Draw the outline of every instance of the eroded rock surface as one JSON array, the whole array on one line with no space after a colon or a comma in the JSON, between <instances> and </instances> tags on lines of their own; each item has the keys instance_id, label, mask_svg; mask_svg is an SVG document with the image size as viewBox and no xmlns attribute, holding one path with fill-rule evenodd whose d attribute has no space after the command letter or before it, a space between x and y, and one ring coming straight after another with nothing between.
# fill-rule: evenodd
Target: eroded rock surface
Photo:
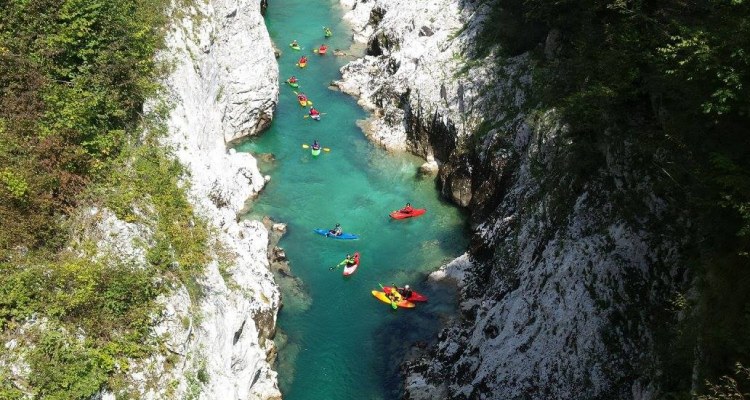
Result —
<instances>
[{"instance_id":1,"label":"eroded rock surface","mask_svg":"<svg viewBox=\"0 0 750 400\"><path fill-rule=\"evenodd\" d=\"M528 53L505 59L494 56L480 57L473 46L488 11L486 2L443 0L420 2L395 0L341 0L358 40L367 44L368 55L342 67L343 78L335 84L343 91L358 97L359 104L374 112L363 128L371 139L388 148L409 150L426 158L435 157L443 196L470 210L474 235L468 253L432 275L432 279L453 278L461 287L460 315L440 335L437 344L404 365L406 399L522 399L658 398L659 367L654 336L671 296L689 280L680 269L682 234L662 235L660 231L684 232L679 210L670 209L666 193L656 195L648 177L640 173L633 150L626 144L609 148L598 168L584 171L572 167L586 163L572 158L573 145L555 110L531 102L532 66ZM542 47L552 58L557 51L554 31Z\"/></svg>"}]
</instances>

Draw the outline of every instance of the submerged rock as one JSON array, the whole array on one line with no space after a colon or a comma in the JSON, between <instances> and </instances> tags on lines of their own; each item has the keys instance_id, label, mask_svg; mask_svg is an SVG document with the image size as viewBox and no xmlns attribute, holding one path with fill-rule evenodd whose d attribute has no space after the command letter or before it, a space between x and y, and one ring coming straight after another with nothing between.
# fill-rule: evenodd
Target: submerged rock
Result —
<instances>
[{"instance_id":1,"label":"submerged rock","mask_svg":"<svg viewBox=\"0 0 750 400\"><path fill-rule=\"evenodd\" d=\"M439 170L439 166L437 162L432 155L427 157L427 161L419 167L419 173L423 175L432 175L436 174Z\"/></svg>"}]
</instances>

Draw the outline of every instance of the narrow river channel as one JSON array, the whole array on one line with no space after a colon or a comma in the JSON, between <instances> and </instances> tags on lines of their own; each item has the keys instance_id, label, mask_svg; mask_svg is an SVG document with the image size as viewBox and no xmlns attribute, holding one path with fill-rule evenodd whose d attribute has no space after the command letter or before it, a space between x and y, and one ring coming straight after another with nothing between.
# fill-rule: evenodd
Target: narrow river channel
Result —
<instances>
[{"instance_id":1,"label":"narrow river channel","mask_svg":"<svg viewBox=\"0 0 750 400\"><path fill-rule=\"evenodd\" d=\"M286 400L335 399L390 399L401 391L397 365L414 345L434 339L442 322L455 311L455 294L449 286L427 283L428 273L464 251L467 244L464 216L459 210L440 199L433 179L421 179L415 175L421 160L406 154L392 154L370 144L355 123L367 116L350 96L328 89L329 83L339 77L339 68L353 58L333 56L332 50L339 49L361 54L350 50L352 31L341 20L342 12L336 0L275 0L270 2L266 20L271 37L283 53L279 60L282 85L278 107L272 127L258 139L240 145L237 150L255 153L273 153L275 161L261 164L264 173L273 177L246 218L267 216L288 224L288 232L279 245L285 248L293 272L302 282L302 290L293 289L287 280L281 280L284 306L279 315L277 342L280 347L278 370L281 389ZM379 289L379 284L410 284L412 288L430 297L428 303L418 303L415 309L394 309L372 296L371 290ZM335 240L316 235L312 229L332 227L339 222L345 232L361 235L359 240ZM329 269L355 250L361 253L361 263L356 273L344 279L341 268ZM407 202L428 212L421 217L398 221L390 219L389 212L402 207ZM302 108L296 99L295 90L305 93L323 115L319 122L304 117L308 109ZM315 157L301 145L310 144L316 139L329 150ZM300 89L294 89L282 82L292 75L299 77ZM311 51L324 42L329 46L328 54L321 56ZM300 55L307 55L309 62L305 69L295 66ZM322 26L332 27L333 36L325 40ZM289 43L296 39L303 48L299 51L291 50Z\"/></svg>"}]
</instances>

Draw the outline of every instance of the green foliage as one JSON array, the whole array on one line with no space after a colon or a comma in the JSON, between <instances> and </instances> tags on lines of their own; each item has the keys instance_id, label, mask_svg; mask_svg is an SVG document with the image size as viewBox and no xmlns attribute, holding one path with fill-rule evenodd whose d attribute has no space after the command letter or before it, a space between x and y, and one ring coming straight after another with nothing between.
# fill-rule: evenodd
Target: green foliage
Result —
<instances>
[{"instance_id":1,"label":"green foliage","mask_svg":"<svg viewBox=\"0 0 750 400\"><path fill-rule=\"evenodd\" d=\"M9 193L11 198L16 201L22 202L26 200L29 188L28 184L24 178L24 177L6 168L6 169L0 172L0 181L5 187L5 188Z\"/></svg>"},{"instance_id":2,"label":"green foliage","mask_svg":"<svg viewBox=\"0 0 750 400\"><path fill-rule=\"evenodd\" d=\"M634 175L650 177L649 189L692 220L686 257L693 266L688 273L700 282L700 297L684 313L694 315L678 324L662 337L664 351L662 355L664 391L677 398L690 397L693 366L698 364L701 379L715 380L729 373L735 362L750 363L750 296L746 295L750 272L747 267L750 244L750 141L747 131L750 121L750 2L745 0L667 1L586 0L580 1L496 0L476 48L481 57L498 44L502 57L532 50L537 76L534 97L542 100L542 107L557 107L570 128L562 140L571 144L557 165L573 181L548 184L547 194L565 207L555 212L567 216L573 200L594 174L607 174L609 160L616 158L618 149L627 148ZM632 183L627 193L634 199L623 199L623 204L614 204L620 218L633 207L633 221L651 212L638 204L640 196ZM554 54L541 54L547 31L558 30L557 48L550 48ZM695 361L695 347L701 348L701 359Z\"/></svg>"},{"instance_id":3,"label":"green foliage","mask_svg":"<svg viewBox=\"0 0 750 400\"><path fill-rule=\"evenodd\" d=\"M107 380L107 376L115 366L111 357L98 349L94 349L87 343L79 341L67 334L48 327L41 335L36 344L37 348L30 352L27 359L32 371L29 377L29 383L35 390L37 397L49 399L84 399L89 398L98 392Z\"/></svg>"},{"instance_id":4,"label":"green foliage","mask_svg":"<svg viewBox=\"0 0 750 400\"><path fill-rule=\"evenodd\" d=\"M0 223L4 228L0 234L0 249L3 253L16 246L53 249L62 244L60 228L54 226L56 215L68 213L77 204L78 196L102 166L116 156L126 141L138 134L139 115L144 99L155 94L158 69L153 56L162 42L162 27L166 22L165 10L169 3L164 0L65 0L3 1L0 25L0 118L3 122L0 132L0 165L4 165L3 183L11 190L0 190ZM25 224L14 223L20 217Z\"/></svg>"},{"instance_id":5,"label":"green foliage","mask_svg":"<svg viewBox=\"0 0 750 400\"><path fill-rule=\"evenodd\" d=\"M499 44L499 51L502 56L515 56L536 47L546 32L545 26L538 21L530 19L524 17L526 1L522 0L504 0L495 2L488 16L488 22L478 36L476 43L479 58L487 56L494 47Z\"/></svg>"},{"instance_id":6,"label":"green foliage","mask_svg":"<svg viewBox=\"0 0 750 400\"><path fill-rule=\"evenodd\" d=\"M89 253L86 258L72 258L51 264L18 267L8 264L0 264L0 331L14 331L28 316L45 317L46 324L37 335L26 336L25 341L33 344L27 351L26 358L31 368L29 383L39 396L46 398L87 398L100 389L116 369L124 370L129 360L147 356L156 345L149 335L151 316L154 312L156 296L164 290L155 279L153 271L88 261Z\"/></svg>"},{"instance_id":7,"label":"green foliage","mask_svg":"<svg viewBox=\"0 0 750 400\"><path fill-rule=\"evenodd\" d=\"M150 331L158 310L155 300L178 280L188 286L193 297L200 294L197 278L207 261L208 231L204 222L195 217L187 198L180 165L157 142L164 129L152 121L153 115L142 115L144 101L157 95L157 79L165 67L155 62L155 53L163 43L169 0L0 0L0 195L0 335L17 336L19 327L33 319L38 322L22 336L22 356L31 369L22 385L40 399L88 399L103 388L120 389L129 364L154 352L159 347ZM150 225L156 245L148 249L149 266L122 265L97 254L96 245L88 242L71 254L69 236L72 211L82 204L111 207L123 220ZM18 398L20 391L5 380L0 380L0 398Z\"/></svg>"},{"instance_id":8,"label":"green foliage","mask_svg":"<svg viewBox=\"0 0 750 400\"><path fill-rule=\"evenodd\" d=\"M148 214L143 219L143 211L153 207L156 223L154 236L156 243L148 249L147 256L148 262L160 271L173 273L187 287L194 298L200 297L200 289L197 280L197 276L210 259L207 250L209 233L205 222L194 215L194 211L186 196L186 185L180 183L180 178L183 172L183 167L152 139L148 139L144 145L125 148L120 159L125 168L114 168L108 172L107 184L94 193L97 198L101 194L106 206L114 211L122 220L145 223L151 223L152 216ZM158 132L157 126L151 132Z\"/></svg>"},{"instance_id":9,"label":"green foliage","mask_svg":"<svg viewBox=\"0 0 750 400\"><path fill-rule=\"evenodd\" d=\"M744 400L748 398L748 394L750 390L750 369L743 366L737 362L733 376L726 375L720 378L718 383L707 383L709 394L696 397L699 400Z\"/></svg>"}]
</instances>

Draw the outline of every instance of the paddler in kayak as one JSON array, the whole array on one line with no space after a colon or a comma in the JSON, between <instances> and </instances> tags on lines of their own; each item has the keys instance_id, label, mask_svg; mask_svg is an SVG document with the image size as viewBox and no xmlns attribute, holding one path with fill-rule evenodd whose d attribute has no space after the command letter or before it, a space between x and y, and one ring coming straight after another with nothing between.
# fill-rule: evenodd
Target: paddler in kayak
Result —
<instances>
[{"instance_id":1,"label":"paddler in kayak","mask_svg":"<svg viewBox=\"0 0 750 400\"><path fill-rule=\"evenodd\" d=\"M332 35L332 33L331 29L327 27L323 27L324 32L324 36L327 37L331 37Z\"/></svg>"},{"instance_id":2,"label":"paddler in kayak","mask_svg":"<svg viewBox=\"0 0 750 400\"><path fill-rule=\"evenodd\" d=\"M318 121L320 120L320 114L315 108L311 106L309 113L310 117L315 120Z\"/></svg>"},{"instance_id":3,"label":"paddler in kayak","mask_svg":"<svg viewBox=\"0 0 750 400\"><path fill-rule=\"evenodd\" d=\"M357 262L355 258L349 254L347 254L345 259L337 265L340 265L338 266L345 265L345 267L350 267L356 264Z\"/></svg>"},{"instance_id":4,"label":"paddler in kayak","mask_svg":"<svg viewBox=\"0 0 750 400\"><path fill-rule=\"evenodd\" d=\"M301 93L300 92L297 96L298 100L300 103L301 104L305 104L308 100L305 94Z\"/></svg>"},{"instance_id":5,"label":"paddler in kayak","mask_svg":"<svg viewBox=\"0 0 750 400\"><path fill-rule=\"evenodd\" d=\"M333 229L329 230L328 234L330 235L337 236L341 236L343 232L343 231L339 223L337 223Z\"/></svg>"},{"instance_id":6,"label":"paddler in kayak","mask_svg":"<svg viewBox=\"0 0 750 400\"><path fill-rule=\"evenodd\" d=\"M394 284L394 288L403 298L408 299L410 298L413 292L410 288L410 286L406 284L403 288L397 287Z\"/></svg>"},{"instance_id":7,"label":"paddler in kayak","mask_svg":"<svg viewBox=\"0 0 750 400\"><path fill-rule=\"evenodd\" d=\"M386 295L391 301L396 303L400 302L403 298L399 291L394 288L398 288L397 287L394 282L391 286L395 290L391 290Z\"/></svg>"},{"instance_id":8,"label":"paddler in kayak","mask_svg":"<svg viewBox=\"0 0 750 400\"><path fill-rule=\"evenodd\" d=\"M328 47L324 44L321 44L318 50L318 52L321 56L322 55L326 54L327 50Z\"/></svg>"},{"instance_id":9,"label":"paddler in kayak","mask_svg":"<svg viewBox=\"0 0 750 400\"><path fill-rule=\"evenodd\" d=\"M314 141L311 147L313 151L314 150L318 150L322 148L321 147L318 142L319 141L315 140Z\"/></svg>"},{"instance_id":10,"label":"paddler in kayak","mask_svg":"<svg viewBox=\"0 0 750 400\"><path fill-rule=\"evenodd\" d=\"M301 56L298 62L299 65L305 65L307 62L308 61L306 56Z\"/></svg>"},{"instance_id":11,"label":"paddler in kayak","mask_svg":"<svg viewBox=\"0 0 750 400\"><path fill-rule=\"evenodd\" d=\"M292 76L286 81L293 84L298 82L298 78L297 80L296 76Z\"/></svg>"},{"instance_id":12,"label":"paddler in kayak","mask_svg":"<svg viewBox=\"0 0 750 400\"><path fill-rule=\"evenodd\" d=\"M400 208L399 212L407 214L411 214L414 210L410 203L407 202L405 206L401 210Z\"/></svg>"}]
</instances>

